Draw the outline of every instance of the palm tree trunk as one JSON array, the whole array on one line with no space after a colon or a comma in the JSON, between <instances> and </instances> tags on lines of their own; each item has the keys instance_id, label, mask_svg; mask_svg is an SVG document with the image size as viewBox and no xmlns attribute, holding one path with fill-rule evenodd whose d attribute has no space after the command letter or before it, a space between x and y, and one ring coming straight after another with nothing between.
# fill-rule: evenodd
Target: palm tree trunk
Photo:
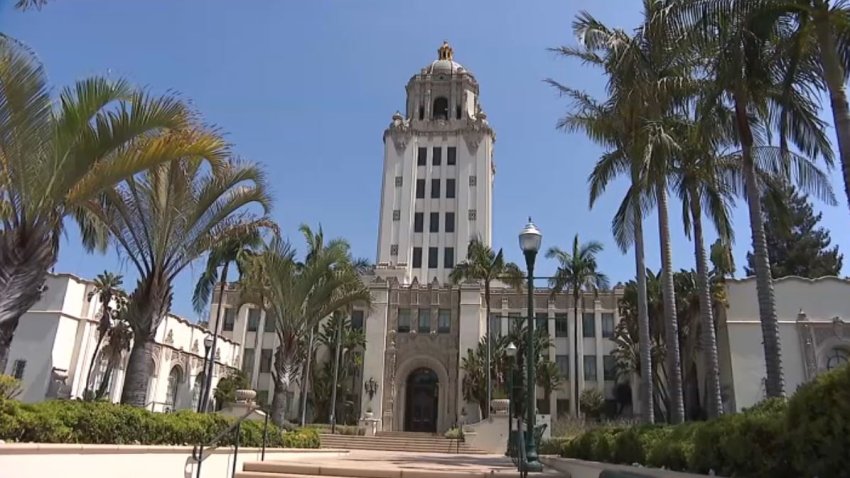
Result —
<instances>
[{"instance_id":1,"label":"palm tree trunk","mask_svg":"<svg viewBox=\"0 0 850 478\"><path fill-rule=\"evenodd\" d=\"M752 148L753 141L746 110L746 95L741 91L735 91L735 100L736 120L742 147L744 178L751 230L760 320L763 338L766 372L766 397L784 397L784 383L782 367L777 315L763 220L760 199L760 192L757 181Z\"/></svg>"},{"instance_id":2,"label":"palm tree trunk","mask_svg":"<svg viewBox=\"0 0 850 478\"><path fill-rule=\"evenodd\" d=\"M844 181L844 186L846 197L850 207L850 109L846 93L843 67L838 57L836 44L830 18L829 6L824 2L813 15L823 71L824 79L829 92L832 111Z\"/></svg>"},{"instance_id":3,"label":"palm tree trunk","mask_svg":"<svg viewBox=\"0 0 850 478\"><path fill-rule=\"evenodd\" d=\"M21 316L29 310L40 298L48 271L56 261L56 248L55 241L49 233L42 234L40 229L31 230L26 233L15 229L0 232L0 373L4 373L7 363L12 339Z\"/></svg>"},{"instance_id":4,"label":"palm tree trunk","mask_svg":"<svg viewBox=\"0 0 850 478\"><path fill-rule=\"evenodd\" d=\"M314 328L311 328L309 335L306 366L304 367L303 372L301 398L301 405L300 409L301 413L301 426L304 427L306 423L307 397L309 382L311 375L314 335Z\"/></svg>"},{"instance_id":5,"label":"palm tree trunk","mask_svg":"<svg viewBox=\"0 0 850 478\"><path fill-rule=\"evenodd\" d=\"M341 336L342 330L342 318L341 314L337 314L337 318L334 357L333 377L331 397L331 408L330 417L332 434L335 432L336 420L337 397L339 374L340 357L341 357L342 340Z\"/></svg>"},{"instance_id":6,"label":"palm tree trunk","mask_svg":"<svg viewBox=\"0 0 850 478\"><path fill-rule=\"evenodd\" d=\"M641 211L635 207L634 214L634 236L638 306L638 319L641 373L641 381L639 394L641 402L641 413L644 423L654 423L653 386L652 360L651 355L652 344L649 323L646 284L646 268L644 256L644 246Z\"/></svg>"},{"instance_id":7,"label":"palm tree trunk","mask_svg":"<svg viewBox=\"0 0 850 478\"><path fill-rule=\"evenodd\" d=\"M694 234L694 244L699 294L701 325L702 331L701 335L705 366L707 390L707 402L705 406L709 418L717 417L723 413L723 407L720 381L718 351L714 325L713 308L708 272L708 261L703 239L701 207L699 201L699 197L696 191L692 191L690 203Z\"/></svg>"},{"instance_id":8,"label":"palm tree trunk","mask_svg":"<svg viewBox=\"0 0 850 478\"><path fill-rule=\"evenodd\" d=\"M128 361L122 394L122 403L138 407L145 407L146 405L148 382L150 377L153 372L150 367L153 359L153 344L146 335L134 340L133 347Z\"/></svg>"},{"instance_id":9,"label":"palm tree trunk","mask_svg":"<svg viewBox=\"0 0 850 478\"><path fill-rule=\"evenodd\" d=\"M657 186L659 232L661 248L663 301L666 341L666 354L671 402L669 415L673 424L678 424L684 422L685 414L682 381L682 376L675 292L672 269L672 249L671 244L668 211L668 198L666 183Z\"/></svg>"},{"instance_id":10,"label":"palm tree trunk","mask_svg":"<svg viewBox=\"0 0 850 478\"><path fill-rule=\"evenodd\" d=\"M284 354L283 345L279 345L275 354L275 364L272 375L274 385L273 398L271 408L271 421L280 428L284 425L285 403L286 396L284 379L285 371Z\"/></svg>"},{"instance_id":11,"label":"palm tree trunk","mask_svg":"<svg viewBox=\"0 0 850 478\"><path fill-rule=\"evenodd\" d=\"M486 358L486 402L485 406L482 410L483 416L482 418L490 418L490 406L492 393L491 384L491 377L492 373L491 368L491 353L492 343L490 317L491 312L490 305L490 284L489 280L485 280L485 300L486 322L485 328L486 332L487 353Z\"/></svg>"},{"instance_id":12,"label":"palm tree trunk","mask_svg":"<svg viewBox=\"0 0 850 478\"><path fill-rule=\"evenodd\" d=\"M573 350L574 378L573 376L574 406L574 412L577 419L580 415L580 386L579 345L579 310L583 314L583 298L578 284L573 284L574 318ZM581 300L581 310L579 307L579 300Z\"/></svg>"},{"instance_id":13,"label":"palm tree trunk","mask_svg":"<svg viewBox=\"0 0 850 478\"><path fill-rule=\"evenodd\" d=\"M91 378L92 372L94 368L98 353L104 337L106 333L99 333L95 348L91 359L86 378L84 390L87 394L93 385L91 382ZM83 397L87 399L90 397Z\"/></svg>"},{"instance_id":14,"label":"palm tree trunk","mask_svg":"<svg viewBox=\"0 0 850 478\"><path fill-rule=\"evenodd\" d=\"M201 396L202 410L206 412L209 410L209 401L212 394L212 387L213 373L215 369L215 362L218 338L220 331L220 323L224 300L224 296L229 269L230 261L225 261L222 267L219 284L219 300L217 306L216 316L213 325L213 336L208 360L206 361L207 367L205 371L205 382L202 389L202 398Z\"/></svg>"}]
</instances>

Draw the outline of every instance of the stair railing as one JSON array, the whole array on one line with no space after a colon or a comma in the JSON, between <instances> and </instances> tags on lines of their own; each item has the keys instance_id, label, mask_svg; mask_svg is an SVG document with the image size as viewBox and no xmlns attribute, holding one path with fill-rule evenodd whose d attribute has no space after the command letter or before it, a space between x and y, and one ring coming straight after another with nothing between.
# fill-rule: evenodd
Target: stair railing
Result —
<instances>
[{"instance_id":1,"label":"stair railing","mask_svg":"<svg viewBox=\"0 0 850 478\"><path fill-rule=\"evenodd\" d=\"M517 432L516 454L517 458L516 463L520 474L520 478L527 478L528 474L527 465L527 459L525 441L525 432L523 429L522 417L518 417Z\"/></svg>"},{"instance_id":2,"label":"stair railing","mask_svg":"<svg viewBox=\"0 0 850 478\"><path fill-rule=\"evenodd\" d=\"M251 408L248 412L238 418L230 426L208 442L194 445L191 456L197 464L196 474L196 478L201 478L201 472L202 464L218 447L218 443L225 437L232 433L236 432L234 444L233 461L231 477L235 477L239 448L241 437L241 426L244 421L256 411L256 408ZM263 448L262 455L264 460L267 433L268 419L266 419L264 424L263 437Z\"/></svg>"}]
</instances>

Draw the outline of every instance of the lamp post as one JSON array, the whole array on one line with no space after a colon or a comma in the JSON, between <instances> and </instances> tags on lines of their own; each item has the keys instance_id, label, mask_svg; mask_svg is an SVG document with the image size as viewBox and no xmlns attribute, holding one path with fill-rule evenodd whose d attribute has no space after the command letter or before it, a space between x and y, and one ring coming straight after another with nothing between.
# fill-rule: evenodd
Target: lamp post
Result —
<instances>
[{"instance_id":1,"label":"lamp post","mask_svg":"<svg viewBox=\"0 0 850 478\"><path fill-rule=\"evenodd\" d=\"M197 412L200 413L206 409L206 399L207 395L206 391L208 380L208 364L211 357L210 351L213 344L213 338L209 335L204 338L203 343L205 349L204 364L203 366L204 380L201 386L197 408Z\"/></svg>"},{"instance_id":2,"label":"lamp post","mask_svg":"<svg viewBox=\"0 0 850 478\"><path fill-rule=\"evenodd\" d=\"M526 430L528 430L526 444L526 471L533 472L542 471L542 466L538 458L537 447L534 439L535 417L535 385L534 374L535 370L534 329L534 307L533 300L534 286L533 282L534 272L534 263L542 242L542 234L529 218L529 222L519 234L519 245L525 256L527 269L528 306L527 329L527 354L526 358L527 372L526 382L527 390L526 402L527 420Z\"/></svg>"},{"instance_id":3,"label":"lamp post","mask_svg":"<svg viewBox=\"0 0 850 478\"><path fill-rule=\"evenodd\" d=\"M512 429L514 401L513 399L514 393L513 385L514 363L514 359L517 354L517 346L512 342L507 345L505 352L508 358L508 398L509 402L508 407L509 414L508 429L508 440L506 454L508 456L513 456L514 446L513 448L512 433Z\"/></svg>"}]
</instances>

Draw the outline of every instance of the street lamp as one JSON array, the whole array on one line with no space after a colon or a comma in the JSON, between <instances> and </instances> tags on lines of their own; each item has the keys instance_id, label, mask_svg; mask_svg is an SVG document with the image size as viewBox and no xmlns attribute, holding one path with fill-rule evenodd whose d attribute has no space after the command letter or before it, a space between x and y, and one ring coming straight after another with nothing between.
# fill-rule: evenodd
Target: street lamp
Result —
<instances>
[{"instance_id":1,"label":"street lamp","mask_svg":"<svg viewBox=\"0 0 850 478\"><path fill-rule=\"evenodd\" d=\"M205 375L201 390L197 413L205 412L207 407L208 393L208 389L211 385L211 375L210 370L213 368L209 366L212 359L212 354L211 350L214 343L215 342L213 336L207 335L204 339L203 344L205 348L204 364L203 371Z\"/></svg>"},{"instance_id":2,"label":"street lamp","mask_svg":"<svg viewBox=\"0 0 850 478\"><path fill-rule=\"evenodd\" d=\"M534 272L534 263L542 242L542 234L529 218L529 222L519 234L519 245L526 259L527 273L528 302L527 321L527 353L526 357L527 373L526 381L527 393L526 400L527 422L526 428L527 432L526 449L526 471L533 472L542 472L542 466L538 459L537 447L534 439L535 417L535 390L534 369L535 364L534 335L534 307L533 300L534 286L533 282Z\"/></svg>"},{"instance_id":3,"label":"street lamp","mask_svg":"<svg viewBox=\"0 0 850 478\"><path fill-rule=\"evenodd\" d=\"M506 455L513 456L514 449L512 435L512 429L514 401L513 377L514 371L514 360L517 354L517 346L512 342L510 342L505 349L506 354L508 358L508 404L509 418L508 439Z\"/></svg>"}]
</instances>

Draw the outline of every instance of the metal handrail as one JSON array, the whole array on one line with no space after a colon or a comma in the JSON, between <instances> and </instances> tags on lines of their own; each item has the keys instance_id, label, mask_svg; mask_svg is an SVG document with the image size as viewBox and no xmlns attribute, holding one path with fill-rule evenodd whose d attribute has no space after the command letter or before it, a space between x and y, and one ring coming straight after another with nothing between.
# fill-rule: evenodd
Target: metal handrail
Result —
<instances>
[{"instance_id":1,"label":"metal handrail","mask_svg":"<svg viewBox=\"0 0 850 478\"><path fill-rule=\"evenodd\" d=\"M234 455L232 476L235 476L237 458L239 445L241 437L241 424L256 411L256 408L251 408L248 412L240 417L234 422L229 427L207 443L205 444L194 445L192 451L191 455L197 464L197 470L196 477L200 478L201 474L201 469L203 461L209 457L218 447L217 445L220 440L235 430L237 432L234 451ZM204 454L204 448L207 448L207 455ZM264 446L265 444L265 429L264 431Z\"/></svg>"}]
</instances>

